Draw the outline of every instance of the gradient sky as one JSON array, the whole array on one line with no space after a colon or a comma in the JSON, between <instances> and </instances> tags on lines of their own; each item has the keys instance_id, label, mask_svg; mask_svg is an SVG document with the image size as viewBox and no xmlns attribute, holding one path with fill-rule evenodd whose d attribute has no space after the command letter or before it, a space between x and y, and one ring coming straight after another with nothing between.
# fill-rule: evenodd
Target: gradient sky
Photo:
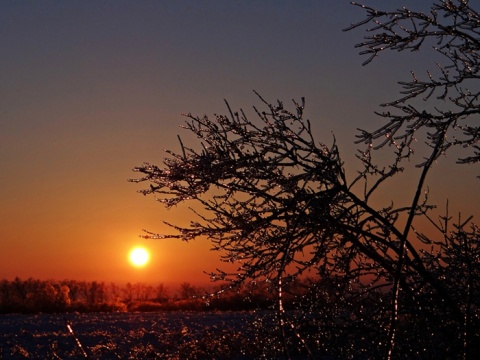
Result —
<instances>
[{"instance_id":1,"label":"gradient sky","mask_svg":"<svg viewBox=\"0 0 480 360\"><path fill-rule=\"evenodd\" d=\"M330 143L334 132L345 160L353 165L354 139L357 127L373 128L382 121L372 114L380 103L395 99L400 89L395 82L408 79L410 70L425 70L433 66L432 59L420 54L387 54L366 67L360 66L364 60L353 46L365 36L363 29L345 33L341 29L364 17L362 11L345 0L295 1L112 1L0 1L0 219L0 278L72 279L125 282L130 281L177 283L183 281L199 284L208 282L208 277L202 273L219 267L218 254L210 251L206 240L186 243L175 240L143 240L138 237L144 228L158 233L166 230L160 221L187 223L189 219L182 210L166 211L150 197L144 197L135 192L141 187L126 181L136 175L130 170L145 161L159 164L165 155L163 148L178 150L177 133L189 138L179 127L185 120L180 114L189 112L200 115L225 112L224 98L236 109L241 107L251 114L251 106L259 102L251 90L256 90L270 101L306 97L307 111L320 140ZM480 191L465 193L462 188L478 189L478 168L456 167L458 176L437 176L442 183L433 181L432 196L444 202L448 197L453 208L476 214ZM135 244L143 244L152 251L152 261L147 268L134 269L127 262L127 251ZM364 1L378 7L414 6L418 1L377 1ZM452 158L436 167L436 174L451 174ZM395 193L409 183L407 176L399 180Z\"/></svg>"}]
</instances>

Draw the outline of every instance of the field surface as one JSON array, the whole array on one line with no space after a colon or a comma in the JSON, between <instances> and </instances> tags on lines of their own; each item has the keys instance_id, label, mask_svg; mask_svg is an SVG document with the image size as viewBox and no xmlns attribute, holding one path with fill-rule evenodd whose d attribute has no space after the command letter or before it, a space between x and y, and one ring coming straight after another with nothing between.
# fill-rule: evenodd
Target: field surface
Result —
<instances>
[{"instance_id":1,"label":"field surface","mask_svg":"<svg viewBox=\"0 0 480 360\"><path fill-rule=\"evenodd\" d=\"M270 314L261 314L254 312L158 312L154 313L108 313L76 314L0 315L0 359L81 359L87 356L91 359L240 359L261 358L268 354L274 358L282 357L278 342L270 337L274 319Z\"/></svg>"}]
</instances>

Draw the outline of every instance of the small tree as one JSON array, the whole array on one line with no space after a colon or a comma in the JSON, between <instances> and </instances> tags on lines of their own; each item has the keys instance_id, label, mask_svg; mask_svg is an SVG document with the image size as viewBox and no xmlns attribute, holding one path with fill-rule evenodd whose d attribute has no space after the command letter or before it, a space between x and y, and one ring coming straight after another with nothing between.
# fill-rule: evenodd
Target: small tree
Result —
<instances>
[{"instance_id":1,"label":"small tree","mask_svg":"<svg viewBox=\"0 0 480 360\"><path fill-rule=\"evenodd\" d=\"M234 112L227 103L228 114L198 117L188 114L184 128L200 138L198 146L185 146L180 139L181 153L168 150L162 166L144 164L133 169L144 176L131 181L151 183L141 194L154 194L167 208L192 201L203 208L192 211L199 217L187 227L171 226L178 232L170 234L147 233L145 237L193 239L206 236L212 243L213 249L223 251L223 260L239 264L238 269L231 273L220 270L211 278L229 281L233 287L248 280L262 281L273 286L278 294L279 323L288 358L287 323L311 357L318 353L332 353L347 357L363 354L377 358L407 357L430 358L457 356L472 358L479 355L478 341L480 324L479 299L480 276L479 249L480 229L467 218L453 224L447 210L440 222L434 221L435 205L428 201L427 178L436 161L454 146L471 150L457 162L464 164L474 164L480 160L480 129L477 123L480 108L478 83L480 64L480 15L465 1L442 1L432 5L430 13L417 12L404 8L393 11L379 11L363 5L367 17L347 30L370 25L369 34L359 46L368 57L366 65L385 50L418 50L430 44L444 61L423 80L413 73L411 81L401 82L403 89L401 98L383 105L387 110L378 113L387 122L375 131L360 130L357 141L366 145L357 155L362 165L354 178L348 178L336 142L329 145L315 141L309 119L304 119L305 101L295 102L292 111L279 102L272 104L257 94L265 109L254 108L257 117L253 121L244 111ZM420 171L416 187L408 206L378 206L372 199L382 187L388 187L391 180L401 173L408 162L415 162ZM299 307L309 314L309 328L300 321L304 314L289 318L283 309L282 294L287 284L312 270L323 280L307 283L298 298ZM378 149L392 149L393 161L382 165L374 159ZM416 229L426 220L438 229L438 235L428 236ZM424 140L423 158L419 160L413 149L416 139ZM418 247L418 239L428 246Z\"/></svg>"},{"instance_id":2,"label":"small tree","mask_svg":"<svg viewBox=\"0 0 480 360\"><path fill-rule=\"evenodd\" d=\"M191 299L195 297L200 295L201 291L196 287L188 282L184 282L180 284L178 292L179 296L180 299L185 300Z\"/></svg>"},{"instance_id":3,"label":"small tree","mask_svg":"<svg viewBox=\"0 0 480 360\"><path fill-rule=\"evenodd\" d=\"M157 287L154 289L155 295L155 300L162 303L168 301L170 297L168 288L162 283L159 283Z\"/></svg>"}]
</instances>

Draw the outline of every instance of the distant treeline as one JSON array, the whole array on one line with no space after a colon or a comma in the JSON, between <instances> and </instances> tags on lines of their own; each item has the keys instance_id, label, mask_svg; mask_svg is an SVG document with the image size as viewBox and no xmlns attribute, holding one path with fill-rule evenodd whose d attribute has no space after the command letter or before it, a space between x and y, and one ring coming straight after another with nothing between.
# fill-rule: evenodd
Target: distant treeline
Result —
<instances>
[{"instance_id":1,"label":"distant treeline","mask_svg":"<svg viewBox=\"0 0 480 360\"><path fill-rule=\"evenodd\" d=\"M124 286L119 286L114 283L105 284L105 282L68 280L60 281L16 278L12 281L6 280L0 280L0 313L51 313L74 312L104 312L137 311L182 310L247 310L271 307L276 300L267 286L258 286L233 290L224 290L220 287L207 292L204 288L198 287L186 282L182 283L175 294L171 295L169 289L161 283L155 287L142 282L128 283ZM285 304L289 304L288 295Z\"/></svg>"}]
</instances>

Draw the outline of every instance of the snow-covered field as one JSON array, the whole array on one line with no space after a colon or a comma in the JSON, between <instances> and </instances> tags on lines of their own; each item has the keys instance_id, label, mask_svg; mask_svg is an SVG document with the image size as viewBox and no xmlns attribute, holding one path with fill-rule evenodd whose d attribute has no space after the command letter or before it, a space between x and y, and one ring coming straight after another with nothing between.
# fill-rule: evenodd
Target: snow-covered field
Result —
<instances>
[{"instance_id":1,"label":"snow-covered field","mask_svg":"<svg viewBox=\"0 0 480 360\"><path fill-rule=\"evenodd\" d=\"M268 335L273 327L273 317L251 312L159 312L155 313L102 313L78 314L0 315L0 359L79 359L87 357L93 359L243 359L258 358L268 354L274 357L281 356L277 341ZM69 325L73 332L69 331Z\"/></svg>"}]
</instances>

